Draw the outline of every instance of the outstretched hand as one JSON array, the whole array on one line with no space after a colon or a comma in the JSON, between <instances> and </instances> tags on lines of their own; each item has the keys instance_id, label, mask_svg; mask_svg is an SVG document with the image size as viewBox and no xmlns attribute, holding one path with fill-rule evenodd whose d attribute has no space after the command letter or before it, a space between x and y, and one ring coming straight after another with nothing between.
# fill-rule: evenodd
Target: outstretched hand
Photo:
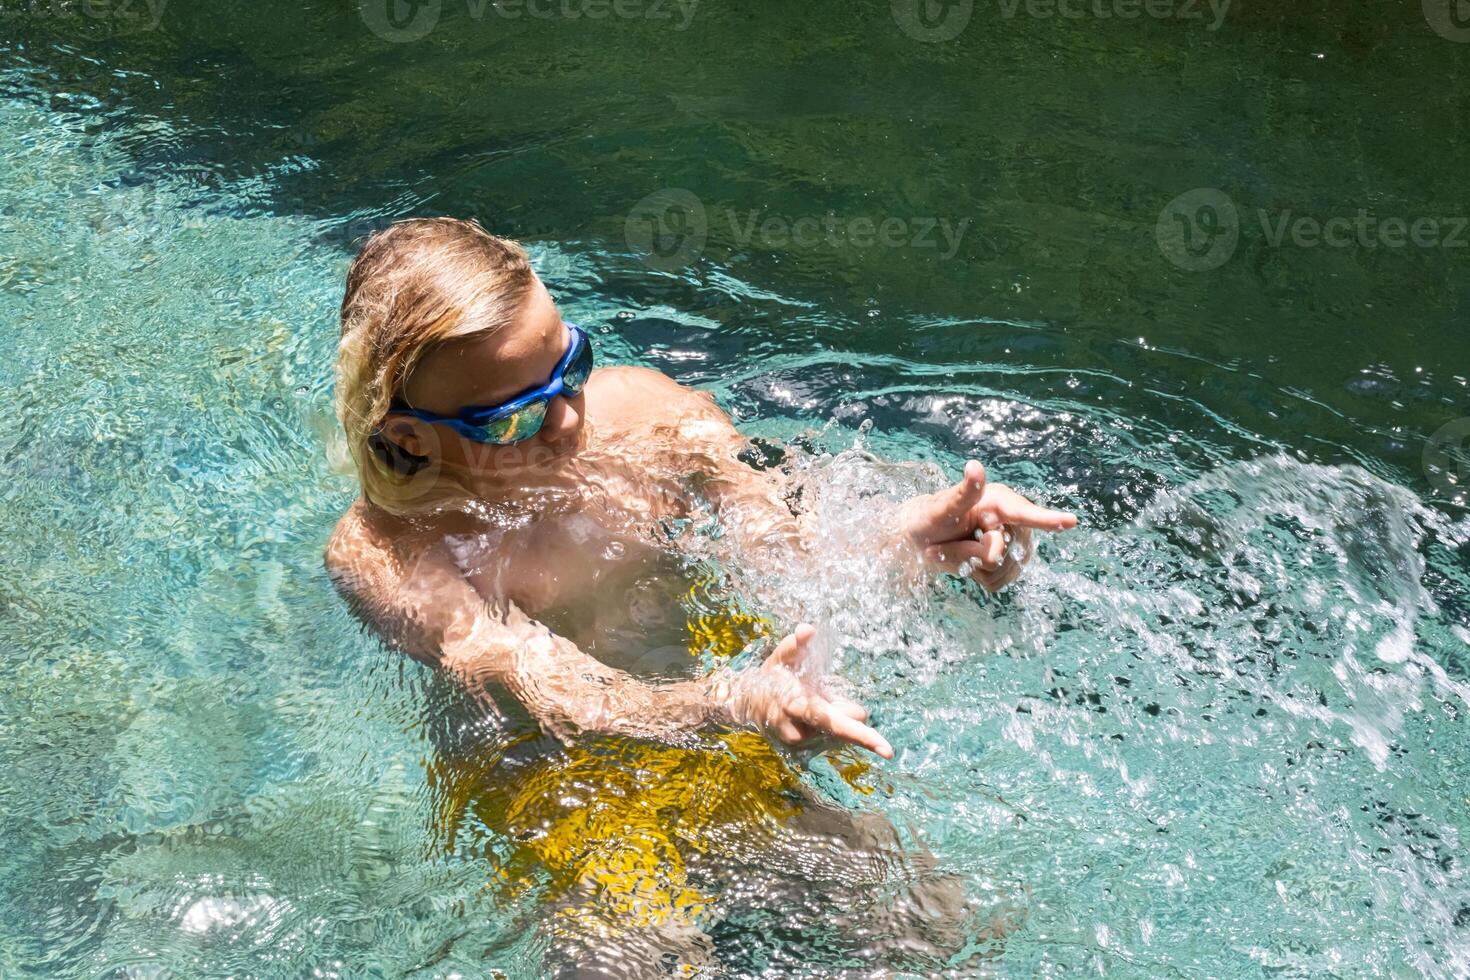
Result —
<instances>
[{"instance_id":1,"label":"outstretched hand","mask_svg":"<svg viewBox=\"0 0 1470 980\"><path fill-rule=\"evenodd\" d=\"M887 740L866 724L868 713L862 706L845 698L828 695L818 678L809 677L801 668L811 654L811 642L815 635L815 628L802 623L793 634L782 640L762 664L738 674L732 679L726 707L735 723L753 725L773 734L790 745L825 736L830 736L866 749L886 758L892 758L893 751Z\"/></svg>"},{"instance_id":2,"label":"outstretched hand","mask_svg":"<svg viewBox=\"0 0 1470 980\"><path fill-rule=\"evenodd\" d=\"M1078 519L1073 514L1039 506L1004 485L987 483L984 467L977 460L969 460L959 483L933 494L917 497L904 504L901 521L906 536L919 548L930 565L947 573L968 575L992 593L1013 582L1032 553L1032 530L1059 531L1075 527Z\"/></svg>"}]
</instances>

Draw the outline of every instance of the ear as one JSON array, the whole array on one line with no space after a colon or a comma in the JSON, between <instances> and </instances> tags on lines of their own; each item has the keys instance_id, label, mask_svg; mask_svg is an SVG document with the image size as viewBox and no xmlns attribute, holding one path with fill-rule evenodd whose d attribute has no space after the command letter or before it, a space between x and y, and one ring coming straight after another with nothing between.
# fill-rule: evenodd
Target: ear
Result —
<instances>
[{"instance_id":1,"label":"ear","mask_svg":"<svg viewBox=\"0 0 1470 980\"><path fill-rule=\"evenodd\" d=\"M437 446L438 442L431 426L421 420L406 415L390 414L382 426L381 434L384 439L408 455L415 457L426 457L431 455L430 448Z\"/></svg>"}]
</instances>

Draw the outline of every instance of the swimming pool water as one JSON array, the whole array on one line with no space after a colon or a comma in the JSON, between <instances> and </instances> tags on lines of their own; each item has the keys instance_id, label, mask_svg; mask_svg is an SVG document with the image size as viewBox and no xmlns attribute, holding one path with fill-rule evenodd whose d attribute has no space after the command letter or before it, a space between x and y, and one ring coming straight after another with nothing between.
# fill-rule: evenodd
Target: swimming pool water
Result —
<instances>
[{"instance_id":1,"label":"swimming pool water","mask_svg":"<svg viewBox=\"0 0 1470 980\"><path fill-rule=\"evenodd\" d=\"M620 111L644 143L599 134L587 36L561 25L550 98L590 100L551 124L514 104L488 108L495 129L476 150L435 150L433 87L352 96L327 60L310 66L327 91L309 128L264 139L270 57L213 54L255 97L234 110L185 63L154 72L158 34L119 44L127 69L51 42L7 46L0 84L0 398L4 408L0 614L0 976L540 976L545 889L498 890L486 854L442 844L430 782L453 701L430 672L385 651L353 621L323 575L320 548L354 492L329 404L336 310L351 240L392 214L463 207L513 181L524 206L499 209L571 317L594 326L610 360L652 364L713 391L750 434L804 444L813 509L835 551L823 576L758 584L769 604L816 614L835 637L833 670L864 692L899 756L847 783L820 757L803 778L854 811L882 813L975 903L965 963L879 954L825 926L843 881L817 881L774 914L740 898L769 869L725 882L711 935L727 976L995 973L1004 976L1462 976L1470 972L1469 745L1470 527L1450 485L1423 472L1424 436L1465 413L1464 262L1452 251L1368 257L1354 275L1337 254L1252 250L1223 271L1140 290L1111 218L1079 223L1027 201L1029 168L951 263L926 252L794 248L729 240L754 206L797 218L818 199L882 218L859 184L825 198L811 159L867 160L871 190L904 166L836 125L798 139L757 121L777 99L720 62L669 95L677 121L709 138L711 172L740 147L765 163L703 183L665 108ZM958 588L895 594L865 564L862 524L903 487L932 484L973 453L1003 479L1085 515L1082 529L1045 542L1023 585L995 600ZM612 205L588 199L587 176L621 164L657 187L699 185L712 235L704 254L665 275L630 248L623 228L643 189ZM880 89L800 67L782 96L855 118L888 118ZM969 196L963 160L926 157L896 194L913 217ZM1097 268L1074 291L1042 254L1093 230ZM1238 44L1320 45L1337 56L1395 41L1339 35L1249 33ZM1103 101L1036 125L1078 140L1123 107ZM831 57L846 49L846 28L815 35L767 10L764 23ZM1412 181L1369 148L1373 186L1401 196ZM365 65L398 80L411 51L378 45ZM424 130L384 139L402 103L423 107ZM958 95L942 89L928 102L935 144ZM1028 168L1083 166L1082 159L1018 148ZM1287 185L1258 174L1241 180L1280 210ZM1004 941L987 943L984 926L997 915L1017 920ZM965 67L926 47L940 82ZM975 266L1012 275L964 285ZM356 182L338 201L324 188L339 177ZM1157 315L1169 287L1190 299ZM198 38L243 14L224 8ZM1208 97L1220 128L1237 117ZM1137 222L1147 244L1158 206ZM1361 325L1398 314L1377 336Z\"/></svg>"}]
</instances>

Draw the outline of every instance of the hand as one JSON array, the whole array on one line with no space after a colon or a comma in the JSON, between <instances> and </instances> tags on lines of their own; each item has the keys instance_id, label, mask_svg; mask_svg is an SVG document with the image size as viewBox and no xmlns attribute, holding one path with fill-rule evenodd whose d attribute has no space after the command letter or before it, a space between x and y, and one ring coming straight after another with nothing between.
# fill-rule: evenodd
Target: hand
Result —
<instances>
[{"instance_id":1,"label":"hand","mask_svg":"<svg viewBox=\"0 0 1470 980\"><path fill-rule=\"evenodd\" d=\"M807 676L801 669L810 654L810 644L816 629L804 623L781 642L760 666L746 670L730 679L728 691L723 699L725 709L735 724L750 724L772 733L788 744L795 744L826 735L860 746L885 758L893 758L893 750L885 739L865 723L868 713L863 707L847 699L827 695L819 680Z\"/></svg>"},{"instance_id":2,"label":"hand","mask_svg":"<svg viewBox=\"0 0 1470 980\"><path fill-rule=\"evenodd\" d=\"M1004 485L987 483L984 467L976 460L968 461L962 479L950 488L905 502L901 519L903 530L932 566L953 574L967 574L992 593L1013 582L1032 553L1032 529L1059 531L1075 527L1078 519L1071 513L1042 508ZM1009 545L1015 541L1021 556L1017 558Z\"/></svg>"}]
</instances>

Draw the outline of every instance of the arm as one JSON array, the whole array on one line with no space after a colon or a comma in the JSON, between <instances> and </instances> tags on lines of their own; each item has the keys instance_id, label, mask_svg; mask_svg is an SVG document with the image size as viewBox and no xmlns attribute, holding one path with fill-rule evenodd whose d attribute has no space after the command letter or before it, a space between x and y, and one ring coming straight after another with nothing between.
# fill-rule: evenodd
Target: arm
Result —
<instances>
[{"instance_id":1,"label":"arm","mask_svg":"<svg viewBox=\"0 0 1470 980\"><path fill-rule=\"evenodd\" d=\"M335 582L361 616L390 643L421 660L449 671L473 692L483 692L487 684L499 684L511 692L546 731L566 741L586 732L664 739L712 726L751 726L765 729L790 742L826 733L888 756L892 753L885 740L865 724L866 712L854 702L826 697L811 685L801 667L813 632L807 626L785 639L760 667L737 674L723 672L707 679L652 686L604 665L531 618L509 600L486 601L441 548L429 548L406 563L373 536L353 514L339 528L328 549L328 566Z\"/></svg>"},{"instance_id":2,"label":"arm","mask_svg":"<svg viewBox=\"0 0 1470 980\"><path fill-rule=\"evenodd\" d=\"M422 661L446 670L473 692L482 693L488 684L500 684L522 703L543 728L564 740L589 731L661 738L698 729L721 720L711 683L692 681L653 687L604 665L530 617L511 601L486 602L442 547L430 547L404 561L357 520L349 516L338 529L328 549L328 567L333 579L359 616L392 645Z\"/></svg>"},{"instance_id":3,"label":"arm","mask_svg":"<svg viewBox=\"0 0 1470 980\"><path fill-rule=\"evenodd\" d=\"M773 558L778 554L807 551L801 519L786 502L790 488L788 476L779 469L758 470L739 460L739 455L751 446L708 392L688 389L661 375L683 402L679 435L697 470L702 474L704 488L720 510L722 530L747 554Z\"/></svg>"},{"instance_id":4,"label":"arm","mask_svg":"<svg viewBox=\"0 0 1470 980\"><path fill-rule=\"evenodd\" d=\"M969 576L994 593L1014 581L1031 555L1033 530L1060 531L1075 527L1077 520L1073 514L1040 507L1005 485L987 482L984 466L971 459L960 481L950 488L904 502L894 543L911 549L931 571ZM701 452L708 487L719 504L725 528L748 557L769 561L780 548L788 559L793 552L808 552L799 516L793 515L785 503L786 477L776 470L758 471L738 461L737 455L748 443L708 393L692 391L664 378L670 388L680 390L688 406L682 415L686 438Z\"/></svg>"}]
</instances>

